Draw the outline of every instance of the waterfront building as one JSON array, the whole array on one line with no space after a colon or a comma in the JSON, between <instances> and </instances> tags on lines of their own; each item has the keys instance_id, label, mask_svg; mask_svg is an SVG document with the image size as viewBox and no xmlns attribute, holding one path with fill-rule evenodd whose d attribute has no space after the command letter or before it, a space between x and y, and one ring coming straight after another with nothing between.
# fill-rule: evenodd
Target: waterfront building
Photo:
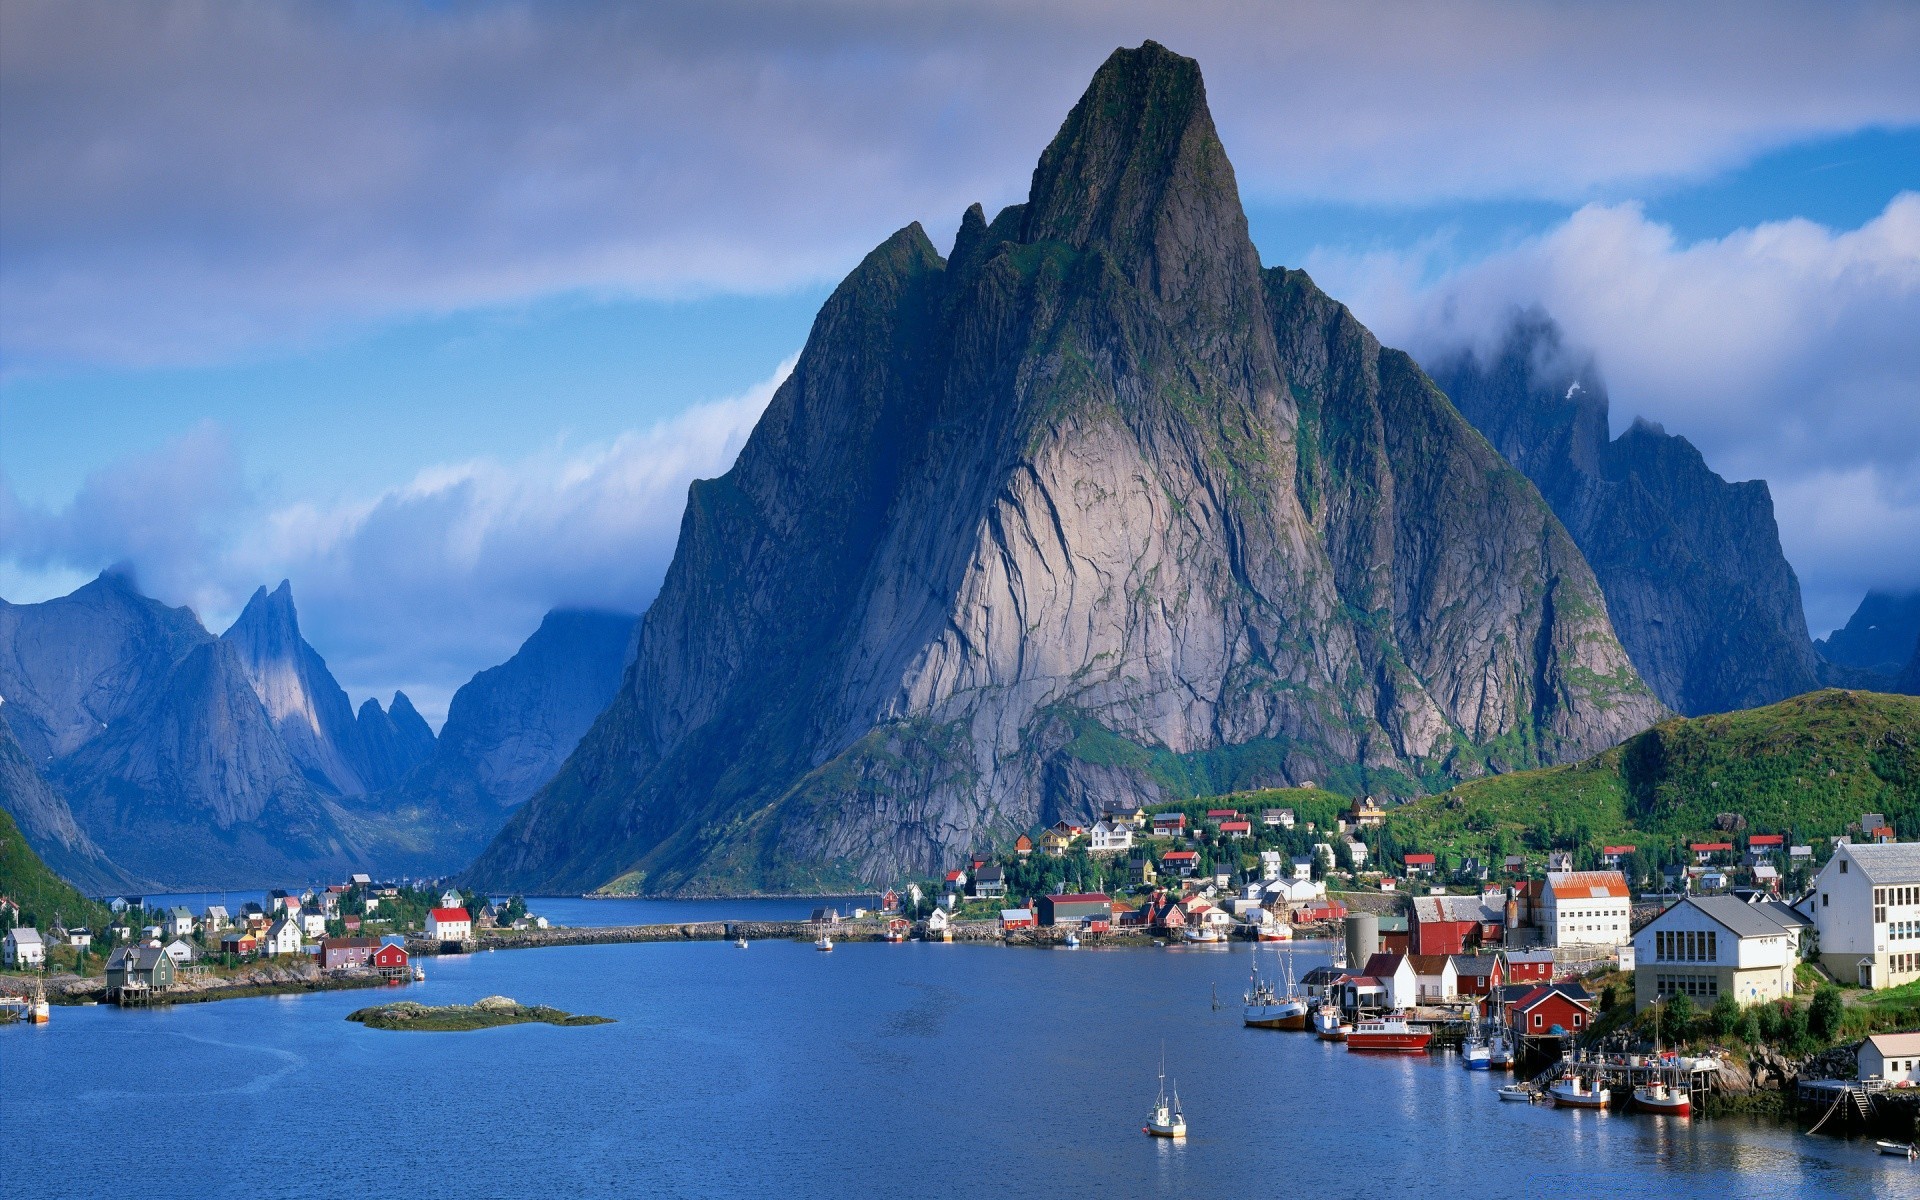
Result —
<instances>
[{"instance_id":1,"label":"waterfront building","mask_svg":"<svg viewBox=\"0 0 1920 1200\"><path fill-rule=\"evenodd\" d=\"M1576 982L1533 986L1508 1002L1505 1006L1508 1026L1518 1036L1541 1036L1555 1033L1576 1034L1583 1032L1592 1022L1593 1014L1592 996Z\"/></svg>"},{"instance_id":2,"label":"waterfront building","mask_svg":"<svg viewBox=\"0 0 1920 1200\"><path fill-rule=\"evenodd\" d=\"M106 965L105 977L107 989L110 995L129 987L163 990L172 986L175 978L175 961L159 946L119 946L111 954Z\"/></svg>"},{"instance_id":3,"label":"waterfront building","mask_svg":"<svg viewBox=\"0 0 1920 1200\"><path fill-rule=\"evenodd\" d=\"M1619 871L1548 872L1542 896L1541 928L1550 946L1618 946L1631 940L1631 894L1624 877Z\"/></svg>"},{"instance_id":4,"label":"waterfront building","mask_svg":"<svg viewBox=\"0 0 1920 1200\"><path fill-rule=\"evenodd\" d=\"M1387 1007L1394 1008L1410 1007L1419 1002L1418 978L1410 956L1385 951L1373 954L1361 969L1360 975L1377 981L1382 989L1382 1000Z\"/></svg>"},{"instance_id":5,"label":"waterfront building","mask_svg":"<svg viewBox=\"0 0 1920 1200\"><path fill-rule=\"evenodd\" d=\"M324 938L319 945L319 966L327 970L366 967L370 962L377 948L375 939L363 938Z\"/></svg>"},{"instance_id":6,"label":"waterfront building","mask_svg":"<svg viewBox=\"0 0 1920 1200\"><path fill-rule=\"evenodd\" d=\"M1920 1083L1920 1032L1905 1032L1870 1036L1861 1043L1857 1050L1857 1078L1861 1083L1877 1080L1900 1087L1908 1087Z\"/></svg>"},{"instance_id":7,"label":"waterfront building","mask_svg":"<svg viewBox=\"0 0 1920 1200\"><path fill-rule=\"evenodd\" d=\"M1776 915L1771 904L1749 904L1733 896L1689 897L1667 909L1635 935L1633 942L1636 1005L1642 1009L1675 994L1684 994L1703 1005L1710 1005L1723 995L1731 995L1744 1006L1792 996L1797 962L1798 929Z\"/></svg>"},{"instance_id":8,"label":"waterfront building","mask_svg":"<svg viewBox=\"0 0 1920 1200\"><path fill-rule=\"evenodd\" d=\"M303 946L303 936L296 916L284 916L274 922L260 942L261 953L268 956L298 954Z\"/></svg>"},{"instance_id":9,"label":"waterfront building","mask_svg":"<svg viewBox=\"0 0 1920 1200\"><path fill-rule=\"evenodd\" d=\"M406 978L409 961L409 955L404 945L397 940L383 939L381 943L374 951L369 961L371 966L384 977L388 979L402 979Z\"/></svg>"},{"instance_id":10,"label":"waterfront building","mask_svg":"<svg viewBox=\"0 0 1920 1200\"><path fill-rule=\"evenodd\" d=\"M45 967L45 943L35 927L16 927L8 931L4 943L4 961L6 966L22 969Z\"/></svg>"},{"instance_id":11,"label":"waterfront building","mask_svg":"<svg viewBox=\"0 0 1920 1200\"><path fill-rule=\"evenodd\" d=\"M1801 903L1815 922L1819 960L1838 980L1874 989L1896 986L1920 978L1920 843L1854 844L1837 843L1833 855L1815 878L1811 893Z\"/></svg>"},{"instance_id":12,"label":"waterfront building","mask_svg":"<svg viewBox=\"0 0 1920 1200\"><path fill-rule=\"evenodd\" d=\"M472 939L472 925L467 909L455 907L441 907L430 910L426 924L426 933L430 940L442 942L462 942ZM838 920L837 910L831 919ZM816 910L816 918L820 910Z\"/></svg>"},{"instance_id":13,"label":"waterfront building","mask_svg":"<svg viewBox=\"0 0 1920 1200\"><path fill-rule=\"evenodd\" d=\"M1553 978L1556 966L1555 956L1549 949L1523 952L1513 952L1506 955L1508 980L1512 983L1550 982Z\"/></svg>"},{"instance_id":14,"label":"waterfront building","mask_svg":"<svg viewBox=\"0 0 1920 1200\"><path fill-rule=\"evenodd\" d=\"M1429 896L1415 896L1411 903L1411 950L1420 954L1455 954L1504 941L1506 915L1503 907L1489 902L1486 896Z\"/></svg>"},{"instance_id":15,"label":"waterfront building","mask_svg":"<svg viewBox=\"0 0 1920 1200\"><path fill-rule=\"evenodd\" d=\"M1459 998L1458 975L1451 956L1443 954L1425 955L1416 954L1405 956L1415 976L1415 993L1418 1002L1424 1004L1438 1004L1450 1002Z\"/></svg>"},{"instance_id":16,"label":"waterfront building","mask_svg":"<svg viewBox=\"0 0 1920 1200\"><path fill-rule=\"evenodd\" d=\"M1452 956L1458 995L1465 997L1487 997L1494 993L1508 981L1499 955L1457 954Z\"/></svg>"},{"instance_id":17,"label":"waterfront building","mask_svg":"<svg viewBox=\"0 0 1920 1200\"><path fill-rule=\"evenodd\" d=\"M1110 922L1112 913L1111 901L1107 895L1099 893L1074 893L1040 897L1037 916L1040 926L1078 925L1091 916L1103 922Z\"/></svg>"}]
</instances>

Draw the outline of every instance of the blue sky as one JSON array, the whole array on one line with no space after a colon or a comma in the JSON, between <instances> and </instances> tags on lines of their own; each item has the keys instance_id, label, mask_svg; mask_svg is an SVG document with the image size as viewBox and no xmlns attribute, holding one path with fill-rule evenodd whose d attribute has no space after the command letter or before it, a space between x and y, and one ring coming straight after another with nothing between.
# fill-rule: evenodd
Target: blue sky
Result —
<instances>
[{"instance_id":1,"label":"blue sky","mask_svg":"<svg viewBox=\"0 0 1920 1200\"><path fill-rule=\"evenodd\" d=\"M1817 633L1841 621L1868 586L1920 587L1920 197L1920 38L1912 6L1667 8L1458 3L1425 10L1306 4L896 6L887 4L390 8L58 5L10 4L0 53L0 415L0 594L18 602L59 594L113 561L132 561L148 589L221 625L257 584L291 577L307 631L356 698L404 687L433 716L467 675L504 657L554 603L643 608L669 556L687 479L723 470L837 277L896 226L918 218L944 246L966 203L1017 201L1038 151L1106 51L1150 35L1200 59L1264 260L1307 267L1388 341L1420 351L1486 336L1511 305L1544 302L1609 375L1618 425L1644 414L1693 439L1729 478L1768 478Z\"/></svg>"}]
</instances>

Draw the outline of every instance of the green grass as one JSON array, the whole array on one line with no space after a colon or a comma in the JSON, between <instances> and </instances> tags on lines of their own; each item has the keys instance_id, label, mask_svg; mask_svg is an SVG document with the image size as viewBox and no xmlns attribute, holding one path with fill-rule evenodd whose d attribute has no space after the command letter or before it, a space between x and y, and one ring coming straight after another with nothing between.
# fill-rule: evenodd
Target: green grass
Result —
<instances>
[{"instance_id":1,"label":"green grass","mask_svg":"<svg viewBox=\"0 0 1920 1200\"><path fill-rule=\"evenodd\" d=\"M85 925L95 928L107 925L109 915L104 906L87 898L46 866L31 849L12 818L4 809L0 809L0 894L12 898L20 907L19 924L46 929L57 916L70 926Z\"/></svg>"},{"instance_id":2,"label":"green grass","mask_svg":"<svg viewBox=\"0 0 1920 1200\"><path fill-rule=\"evenodd\" d=\"M1840 833L1867 812L1885 813L1904 841L1920 836L1920 698L1826 689L1753 710L1700 718L1670 720L1581 763L1473 780L1393 812L1388 823L1400 843L1455 856L1587 848L1622 843L1677 850L1681 843L1713 832L1718 815L1730 812L1746 819L1745 833L1778 832L1799 843Z\"/></svg>"}]
</instances>

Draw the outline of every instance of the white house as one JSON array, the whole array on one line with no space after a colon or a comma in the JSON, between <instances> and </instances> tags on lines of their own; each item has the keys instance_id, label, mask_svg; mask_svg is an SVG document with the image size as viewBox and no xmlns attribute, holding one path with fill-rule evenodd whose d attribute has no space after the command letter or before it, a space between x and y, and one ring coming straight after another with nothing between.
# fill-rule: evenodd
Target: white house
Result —
<instances>
[{"instance_id":1,"label":"white house","mask_svg":"<svg viewBox=\"0 0 1920 1200\"><path fill-rule=\"evenodd\" d=\"M1292 878L1296 881L1310 881L1312 874L1312 859L1308 856L1296 856L1291 859Z\"/></svg>"},{"instance_id":2,"label":"white house","mask_svg":"<svg viewBox=\"0 0 1920 1200\"><path fill-rule=\"evenodd\" d=\"M259 952L264 956L299 954L303 945L302 936L296 917L283 916L274 922L260 941Z\"/></svg>"},{"instance_id":3,"label":"white house","mask_svg":"<svg viewBox=\"0 0 1920 1200\"><path fill-rule=\"evenodd\" d=\"M1280 879L1285 870L1285 856L1279 851L1269 850L1260 852L1261 871L1262 879L1267 880L1275 880Z\"/></svg>"},{"instance_id":4,"label":"white house","mask_svg":"<svg viewBox=\"0 0 1920 1200\"><path fill-rule=\"evenodd\" d=\"M1800 904L1816 924L1819 961L1837 978L1873 989L1895 986L1920 978L1920 843L1866 844L1837 843L1832 857L1815 877L1810 894Z\"/></svg>"},{"instance_id":5,"label":"white house","mask_svg":"<svg viewBox=\"0 0 1920 1200\"><path fill-rule=\"evenodd\" d=\"M1384 990L1384 1003L1392 1008L1409 1007L1418 1003L1419 996L1417 975L1409 955L1392 952L1378 952L1370 957L1362 969L1360 975L1377 979Z\"/></svg>"},{"instance_id":6,"label":"white house","mask_svg":"<svg viewBox=\"0 0 1920 1200\"><path fill-rule=\"evenodd\" d=\"M462 942L472 939L472 920L466 909L459 907L441 907L430 910L426 924L426 935L431 940L445 942Z\"/></svg>"},{"instance_id":7,"label":"white house","mask_svg":"<svg viewBox=\"0 0 1920 1200\"><path fill-rule=\"evenodd\" d=\"M449 888L443 892L439 898L440 907L447 908L458 908L464 906L464 898L455 890Z\"/></svg>"},{"instance_id":8,"label":"white house","mask_svg":"<svg viewBox=\"0 0 1920 1200\"><path fill-rule=\"evenodd\" d=\"M1355 869L1362 867L1366 863L1368 851L1366 843L1353 839L1349 839L1344 842L1343 847L1350 866Z\"/></svg>"},{"instance_id":9,"label":"white house","mask_svg":"<svg viewBox=\"0 0 1920 1200\"><path fill-rule=\"evenodd\" d=\"M89 929L82 927L68 931L68 944L82 950L88 950L91 946L93 936Z\"/></svg>"},{"instance_id":10,"label":"white house","mask_svg":"<svg viewBox=\"0 0 1920 1200\"><path fill-rule=\"evenodd\" d=\"M1857 1052L1857 1080L1864 1082L1878 1078L1892 1084L1908 1085L1920 1082L1920 1032L1871 1035L1860 1045Z\"/></svg>"},{"instance_id":11,"label":"white house","mask_svg":"<svg viewBox=\"0 0 1920 1200\"><path fill-rule=\"evenodd\" d=\"M1540 927L1550 946L1618 946L1631 940L1631 895L1623 874L1617 871L1549 871L1543 891Z\"/></svg>"},{"instance_id":12,"label":"white house","mask_svg":"<svg viewBox=\"0 0 1920 1200\"><path fill-rule=\"evenodd\" d=\"M1443 954L1430 955L1410 955L1406 957L1415 972L1417 1000L1423 1004L1445 1003L1458 998L1458 970L1451 956Z\"/></svg>"},{"instance_id":13,"label":"white house","mask_svg":"<svg viewBox=\"0 0 1920 1200\"><path fill-rule=\"evenodd\" d=\"M205 931L209 933L216 933L224 931L231 923L231 916L227 908L221 905L211 905L205 911L202 918L202 924Z\"/></svg>"},{"instance_id":14,"label":"white house","mask_svg":"<svg viewBox=\"0 0 1920 1200\"><path fill-rule=\"evenodd\" d=\"M3 948L5 965L18 968L38 968L45 966L45 945L37 929L32 927L16 927L8 931Z\"/></svg>"},{"instance_id":15,"label":"white house","mask_svg":"<svg viewBox=\"0 0 1920 1200\"><path fill-rule=\"evenodd\" d=\"M1710 1006L1723 995L1731 995L1743 1006L1792 996L1800 935L1799 917L1783 906L1768 903L1748 904L1733 896L1702 896L1685 898L1655 918L1632 939L1636 1005L1643 1008L1667 997L1682 993L1701 1006Z\"/></svg>"},{"instance_id":16,"label":"white house","mask_svg":"<svg viewBox=\"0 0 1920 1200\"><path fill-rule=\"evenodd\" d=\"M314 940L323 938L326 934L327 919L325 913L317 909L311 910L302 909L299 917L302 933L307 939Z\"/></svg>"},{"instance_id":17,"label":"white house","mask_svg":"<svg viewBox=\"0 0 1920 1200\"><path fill-rule=\"evenodd\" d=\"M184 906L175 905L169 909L163 927L166 936L181 938L192 936L194 925L194 919L189 909Z\"/></svg>"},{"instance_id":18,"label":"white house","mask_svg":"<svg viewBox=\"0 0 1920 1200\"><path fill-rule=\"evenodd\" d=\"M1130 823L1103 818L1092 827L1090 849L1093 854L1118 853L1130 850L1133 846L1134 828Z\"/></svg>"},{"instance_id":19,"label":"white house","mask_svg":"<svg viewBox=\"0 0 1920 1200\"><path fill-rule=\"evenodd\" d=\"M199 950L190 943L181 938L176 938L163 948L165 954L177 965L187 965L197 960L201 956Z\"/></svg>"}]
</instances>

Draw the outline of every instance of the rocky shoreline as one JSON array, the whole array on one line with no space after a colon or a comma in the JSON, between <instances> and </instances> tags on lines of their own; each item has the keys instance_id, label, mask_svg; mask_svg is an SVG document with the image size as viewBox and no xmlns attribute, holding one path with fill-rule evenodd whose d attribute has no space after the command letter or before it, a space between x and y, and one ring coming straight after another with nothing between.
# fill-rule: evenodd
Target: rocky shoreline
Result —
<instances>
[{"instance_id":1,"label":"rocky shoreline","mask_svg":"<svg viewBox=\"0 0 1920 1200\"><path fill-rule=\"evenodd\" d=\"M564 1027L575 1027L613 1023L613 1018L591 1015L577 1015L546 1006L520 1004L507 996L487 996L471 1005L429 1006L406 1000L360 1009L348 1015L345 1019L378 1030L425 1032L461 1032L528 1023L542 1023Z\"/></svg>"},{"instance_id":2,"label":"rocky shoreline","mask_svg":"<svg viewBox=\"0 0 1920 1200\"><path fill-rule=\"evenodd\" d=\"M379 987L389 982L372 971L323 971L309 961L289 964L262 963L232 975L181 978L164 995L164 1003L194 1003L265 996ZM57 1005L80 1005L105 1002L107 986L104 976L80 976L68 974L51 976L44 981L48 1002ZM0 981L0 988L21 984L19 979Z\"/></svg>"}]
</instances>

